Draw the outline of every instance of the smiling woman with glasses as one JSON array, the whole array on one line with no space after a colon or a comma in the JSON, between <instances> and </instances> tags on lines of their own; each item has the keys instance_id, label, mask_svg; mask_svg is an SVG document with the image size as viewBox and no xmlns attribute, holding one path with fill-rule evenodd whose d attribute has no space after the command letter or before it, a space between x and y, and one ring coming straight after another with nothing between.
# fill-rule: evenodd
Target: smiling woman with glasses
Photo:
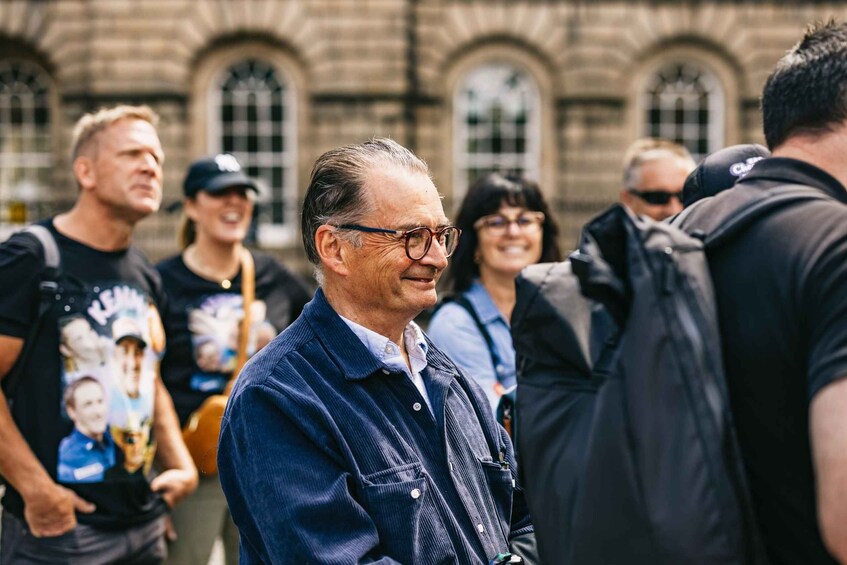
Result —
<instances>
[{"instance_id":1,"label":"smiling woman with glasses","mask_svg":"<svg viewBox=\"0 0 847 565\"><path fill-rule=\"evenodd\" d=\"M515 383L514 351L510 333L510 316L515 303L514 277L527 265L542 261L559 261L560 254L557 242L558 228L537 185L525 179L504 177L498 174L490 174L477 181L466 194L456 224L463 234L446 275L452 293L435 312L429 324L429 336L468 376L478 380L495 410L500 396Z\"/></svg>"}]
</instances>

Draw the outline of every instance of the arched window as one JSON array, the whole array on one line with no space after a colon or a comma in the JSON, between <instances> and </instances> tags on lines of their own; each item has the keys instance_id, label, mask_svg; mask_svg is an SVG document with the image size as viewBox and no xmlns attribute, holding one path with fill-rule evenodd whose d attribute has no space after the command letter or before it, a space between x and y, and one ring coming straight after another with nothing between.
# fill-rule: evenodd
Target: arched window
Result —
<instances>
[{"instance_id":1,"label":"arched window","mask_svg":"<svg viewBox=\"0 0 847 565\"><path fill-rule=\"evenodd\" d=\"M454 166L453 202L457 205L471 183L480 176L491 171L509 174L521 174L537 179L539 174L540 152L540 126L539 122L540 104L538 89L529 73L510 64L493 63L478 67L469 72L460 81L454 97Z\"/></svg>"},{"instance_id":2,"label":"arched window","mask_svg":"<svg viewBox=\"0 0 847 565\"><path fill-rule=\"evenodd\" d=\"M673 140L685 146L696 160L724 146L723 92L715 75L700 65L689 62L675 62L663 66L648 79L644 95L644 111L646 115L646 135Z\"/></svg>"},{"instance_id":3,"label":"arched window","mask_svg":"<svg viewBox=\"0 0 847 565\"><path fill-rule=\"evenodd\" d=\"M52 184L53 159L51 135L50 96L50 81L46 72L31 62L19 60L0 60L0 205L0 220L14 224L24 223L33 220L26 211L44 197Z\"/></svg>"},{"instance_id":4,"label":"arched window","mask_svg":"<svg viewBox=\"0 0 847 565\"><path fill-rule=\"evenodd\" d=\"M228 67L212 86L210 95L209 146L212 151L231 153L239 160L248 175L259 180L261 187L258 203L258 234L259 242L277 246L294 235L296 228L296 101L293 89L277 67L258 59L246 59Z\"/></svg>"}]
</instances>

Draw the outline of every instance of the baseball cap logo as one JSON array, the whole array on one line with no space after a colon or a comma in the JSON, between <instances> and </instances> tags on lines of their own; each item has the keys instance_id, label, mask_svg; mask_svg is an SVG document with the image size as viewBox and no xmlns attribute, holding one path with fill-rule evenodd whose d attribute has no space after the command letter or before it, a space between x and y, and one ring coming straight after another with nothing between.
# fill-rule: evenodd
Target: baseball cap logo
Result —
<instances>
[{"instance_id":1,"label":"baseball cap logo","mask_svg":"<svg viewBox=\"0 0 847 565\"><path fill-rule=\"evenodd\" d=\"M752 168L755 163L764 158L765 157L759 156L749 158L744 161L735 163L731 165L729 170L730 174L737 177L741 177L747 174Z\"/></svg>"},{"instance_id":2,"label":"baseball cap logo","mask_svg":"<svg viewBox=\"0 0 847 565\"><path fill-rule=\"evenodd\" d=\"M242 169L235 157L229 154L220 154L215 156L214 160L221 172L238 172Z\"/></svg>"}]
</instances>

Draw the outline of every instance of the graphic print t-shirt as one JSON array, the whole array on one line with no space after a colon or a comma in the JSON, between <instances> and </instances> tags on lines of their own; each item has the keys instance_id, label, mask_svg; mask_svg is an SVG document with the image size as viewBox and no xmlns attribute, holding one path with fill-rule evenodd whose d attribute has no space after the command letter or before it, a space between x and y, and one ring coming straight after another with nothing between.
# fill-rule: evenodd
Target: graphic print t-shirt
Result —
<instances>
[{"instance_id":1,"label":"graphic print t-shirt","mask_svg":"<svg viewBox=\"0 0 847 565\"><path fill-rule=\"evenodd\" d=\"M168 338L168 348L162 364L162 378L172 396L180 421L184 425L190 415L208 396L222 392L235 367L242 319L244 315L240 273L232 280L230 288L224 289L219 283L202 278L188 269L182 260L181 254L157 263L168 298L169 310L163 315ZM263 347L298 316L312 295L306 285L271 256L253 252L256 278L256 296L251 308L251 321L248 339L248 357Z\"/></svg>"},{"instance_id":2,"label":"graphic print t-shirt","mask_svg":"<svg viewBox=\"0 0 847 565\"><path fill-rule=\"evenodd\" d=\"M59 246L63 272L52 307L43 324L12 405L16 423L38 458L55 479L97 506L95 514L78 516L81 522L106 527L121 527L149 520L164 511L164 502L148 488L155 447L153 431L155 378L166 343L159 313L163 298L159 279L154 269L139 252L132 248L115 252L101 252L63 236L47 223ZM44 260L14 237L0 247L0 287L6 289L0 296L0 334L25 337L38 303L38 276ZM19 516L23 505L17 493L10 489L3 506Z\"/></svg>"}]
</instances>

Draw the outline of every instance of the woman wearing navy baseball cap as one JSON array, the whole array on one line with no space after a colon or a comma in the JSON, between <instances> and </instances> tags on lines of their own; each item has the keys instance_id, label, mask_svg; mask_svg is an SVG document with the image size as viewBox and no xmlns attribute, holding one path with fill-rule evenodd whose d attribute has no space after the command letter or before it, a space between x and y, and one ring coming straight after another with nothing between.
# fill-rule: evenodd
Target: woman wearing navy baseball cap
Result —
<instances>
[{"instance_id":1,"label":"woman wearing navy baseball cap","mask_svg":"<svg viewBox=\"0 0 847 565\"><path fill-rule=\"evenodd\" d=\"M179 235L182 252L157 264L170 305L163 319L167 335L167 350L161 365L162 378L171 394L183 429L191 428L204 401L211 396L224 393L245 360L261 348L298 316L312 294L307 286L273 257L248 250L244 244L252 220L258 184L246 175L233 155L221 154L196 160L190 165L183 184L184 215ZM216 537L223 537L227 563L237 563L238 533L228 514L226 502L213 467L198 462L201 480L195 495L173 510L172 517L176 538L171 534L168 563L188 564L207 563Z\"/></svg>"}]
</instances>

